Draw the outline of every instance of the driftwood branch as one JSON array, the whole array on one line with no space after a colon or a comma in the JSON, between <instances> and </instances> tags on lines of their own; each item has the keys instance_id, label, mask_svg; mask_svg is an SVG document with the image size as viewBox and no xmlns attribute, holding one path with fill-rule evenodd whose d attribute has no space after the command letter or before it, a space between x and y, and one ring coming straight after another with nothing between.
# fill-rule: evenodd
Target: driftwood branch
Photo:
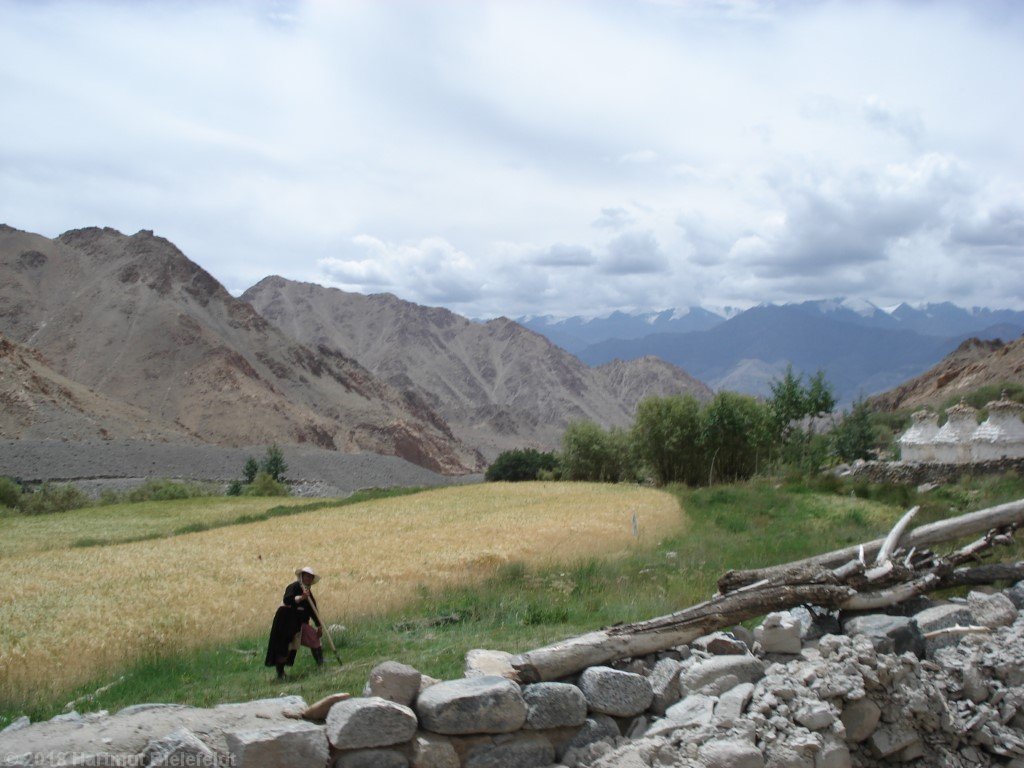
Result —
<instances>
[{"instance_id":1,"label":"driftwood branch","mask_svg":"<svg viewBox=\"0 0 1024 768\"><path fill-rule=\"evenodd\" d=\"M806 604L841 610L877 610L941 588L1024 579L1024 563L964 567L995 547L1010 543L1013 531L1024 522L1024 500L904 532L914 510L904 516L885 539L793 563L755 571L730 572L718 583L723 590L708 601L656 619L591 632L518 655L511 661L521 683L559 679L591 666L626 657L640 656L687 643L703 635L775 611ZM983 530L985 535L941 558L922 546L955 540ZM867 558L877 556L869 568Z\"/></svg>"}]
</instances>

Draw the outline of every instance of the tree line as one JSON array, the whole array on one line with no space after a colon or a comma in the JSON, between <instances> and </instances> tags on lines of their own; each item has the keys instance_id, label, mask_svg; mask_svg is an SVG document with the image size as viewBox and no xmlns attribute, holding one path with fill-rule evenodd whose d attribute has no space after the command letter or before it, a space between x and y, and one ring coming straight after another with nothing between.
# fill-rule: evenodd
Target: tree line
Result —
<instances>
[{"instance_id":1,"label":"tree line","mask_svg":"<svg viewBox=\"0 0 1024 768\"><path fill-rule=\"evenodd\" d=\"M700 486L746 479L767 469L785 465L813 472L832 457L845 461L867 458L876 438L866 403L860 401L824 435L814 428L815 421L832 412L836 404L832 388L821 371L806 381L789 367L783 377L772 385L770 397L764 400L731 392L720 392L706 404L689 395L653 396L640 401L632 427L605 429L592 422L572 422L564 434L561 453L556 454L527 449L502 453L488 469L487 480L565 479L604 482L636 482L649 480L658 485L677 483Z\"/></svg>"}]
</instances>

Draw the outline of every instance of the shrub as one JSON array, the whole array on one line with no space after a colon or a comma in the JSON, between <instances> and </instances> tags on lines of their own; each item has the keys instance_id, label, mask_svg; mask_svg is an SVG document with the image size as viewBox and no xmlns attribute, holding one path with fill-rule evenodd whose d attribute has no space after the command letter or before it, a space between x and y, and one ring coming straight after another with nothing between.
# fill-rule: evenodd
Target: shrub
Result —
<instances>
[{"instance_id":1,"label":"shrub","mask_svg":"<svg viewBox=\"0 0 1024 768\"><path fill-rule=\"evenodd\" d=\"M127 501L132 502L179 500L209 495L208 490L200 484L179 482L167 479L149 480L127 493Z\"/></svg>"},{"instance_id":2,"label":"shrub","mask_svg":"<svg viewBox=\"0 0 1024 768\"><path fill-rule=\"evenodd\" d=\"M557 465L557 460L554 454L549 452L541 452L534 449L516 449L501 453L488 468L485 474L486 481L529 481L539 479L542 472L553 473Z\"/></svg>"},{"instance_id":3,"label":"shrub","mask_svg":"<svg viewBox=\"0 0 1024 768\"><path fill-rule=\"evenodd\" d=\"M284 460L282 450L275 444L268 448L265 456L259 468L263 472L267 474L271 479L277 482L281 482L288 468Z\"/></svg>"},{"instance_id":4,"label":"shrub","mask_svg":"<svg viewBox=\"0 0 1024 768\"><path fill-rule=\"evenodd\" d=\"M239 480L233 480L228 486L226 493L227 496L238 496L242 495L243 489L243 483Z\"/></svg>"},{"instance_id":5,"label":"shrub","mask_svg":"<svg viewBox=\"0 0 1024 768\"><path fill-rule=\"evenodd\" d=\"M8 477L0 477L0 507L6 507L10 509L15 509L18 505L22 492L20 484Z\"/></svg>"},{"instance_id":6,"label":"shrub","mask_svg":"<svg viewBox=\"0 0 1024 768\"><path fill-rule=\"evenodd\" d=\"M45 482L40 488L30 493L22 493L18 507L21 512L28 515L36 515L57 513L88 506L90 501L87 495L73 485L63 485L55 486Z\"/></svg>"},{"instance_id":7,"label":"shrub","mask_svg":"<svg viewBox=\"0 0 1024 768\"><path fill-rule=\"evenodd\" d=\"M619 429L604 430L597 424L590 422L575 422L570 424L563 437L563 448L561 463L563 479L602 482L632 481L637 476L635 457L629 433Z\"/></svg>"},{"instance_id":8,"label":"shrub","mask_svg":"<svg viewBox=\"0 0 1024 768\"><path fill-rule=\"evenodd\" d=\"M289 489L285 484L276 480L267 472L262 471L257 474L252 483L245 487L244 494L248 496L285 496L289 495Z\"/></svg>"}]
</instances>

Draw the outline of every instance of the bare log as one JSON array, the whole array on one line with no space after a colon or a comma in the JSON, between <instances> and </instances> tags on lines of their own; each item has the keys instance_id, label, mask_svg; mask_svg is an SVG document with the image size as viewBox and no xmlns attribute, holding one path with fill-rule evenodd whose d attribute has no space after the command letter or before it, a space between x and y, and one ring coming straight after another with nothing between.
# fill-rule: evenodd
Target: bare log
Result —
<instances>
[{"instance_id":1,"label":"bare log","mask_svg":"<svg viewBox=\"0 0 1024 768\"><path fill-rule=\"evenodd\" d=\"M603 629L518 655L511 660L520 682L526 683L559 679L585 668L621 658L645 655L690 642L705 634L772 612L810 603L829 609L868 610L886 607L943 587L1024 579L1024 562L992 566L958 567L996 546L1011 542L1012 533L1024 515L1024 500L972 515L969 522L946 526L917 538L914 546L965 536L982 519L1002 524L945 557L914 549L904 558L894 543L887 550L884 567L867 568L865 555L855 547L840 551L856 558L831 569L821 562L802 561L791 566L776 567L769 576L680 611L646 621ZM901 537L896 527L890 537L895 541ZM836 553L823 556L834 562Z\"/></svg>"},{"instance_id":2,"label":"bare log","mask_svg":"<svg viewBox=\"0 0 1024 768\"><path fill-rule=\"evenodd\" d=\"M876 558L876 565L880 565L887 562L890 558L892 554L897 548L907 526L921 508L919 506L915 506L903 515L884 540Z\"/></svg>"},{"instance_id":3,"label":"bare log","mask_svg":"<svg viewBox=\"0 0 1024 768\"><path fill-rule=\"evenodd\" d=\"M979 533L991 529L1024 523L1024 499L921 526L906 533L901 542L905 548L928 546ZM878 539L861 545L856 545L791 563L759 569L727 572L718 582L720 591L726 593L751 583L764 580L772 582L788 581L790 572L802 570L816 570L835 567L857 558L863 547L863 560L877 556L886 539Z\"/></svg>"}]
</instances>

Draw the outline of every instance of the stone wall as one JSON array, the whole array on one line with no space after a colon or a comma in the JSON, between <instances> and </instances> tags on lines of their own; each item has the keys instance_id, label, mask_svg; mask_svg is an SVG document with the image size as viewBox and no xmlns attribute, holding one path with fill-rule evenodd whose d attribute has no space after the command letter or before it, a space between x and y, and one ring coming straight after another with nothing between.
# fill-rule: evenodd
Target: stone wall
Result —
<instances>
[{"instance_id":1,"label":"stone wall","mask_svg":"<svg viewBox=\"0 0 1024 768\"><path fill-rule=\"evenodd\" d=\"M1017 616L1024 599L1024 582L1006 591L941 601L918 600L900 615L839 616L811 608L768 615L753 634L739 627L652 655L590 668L566 680L525 685L513 681L508 653L475 651L468 654L465 678L436 681L403 664L389 661L373 669L361 697L338 695L309 706L294 697L220 706L206 711L166 704L131 707L116 714L65 715L43 723L18 722L0 734L0 765L214 765L241 768L598 768L836 768L888 766L1024 766L1024 619Z\"/></svg>"},{"instance_id":2,"label":"stone wall","mask_svg":"<svg viewBox=\"0 0 1024 768\"><path fill-rule=\"evenodd\" d=\"M997 475L1012 471L1024 474L1024 457L991 461L974 462L969 464L952 463L884 462L858 462L849 469L849 476L875 483L919 485L929 483L944 484L958 481L965 474L977 475Z\"/></svg>"}]
</instances>

